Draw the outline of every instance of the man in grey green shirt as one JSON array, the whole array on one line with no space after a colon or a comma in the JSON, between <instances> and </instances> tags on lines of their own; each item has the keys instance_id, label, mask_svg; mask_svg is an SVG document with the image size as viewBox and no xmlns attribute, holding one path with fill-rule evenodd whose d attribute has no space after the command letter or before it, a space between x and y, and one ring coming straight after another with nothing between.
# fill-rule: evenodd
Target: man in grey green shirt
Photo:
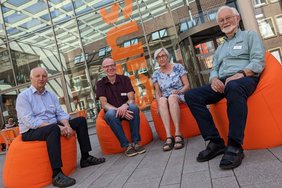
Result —
<instances>
[{"instance_id":1,"label":"man in grey green shirt","mask_svg":"<svg viewBox=\"0 0 282 188\"><path fill-rule=\"evenodd\" d=\"M197 122L204 140L209 142L205 150L201 151L197 158L197 162L202 162L207 161L219 155L224 153L219 166L223 169L232 169L238 167L241 163L244 157L243 149L242 147L247 116L247 99L255 90L259 80L259 76L264 67L264 48L261 39L255 32L249 31L241 31L239 28L240 17L238 11L234 8L224 6L219 8L216 19L222 31L226 36L224 43L217 48L213 58L213 67L210 76L210 84L185 92L185 100ZM217 103L223 98L227 99L227 111L229 122L228 144L226 149L223 139L220 136L209 111L205 105Z\"/></svg>"}]
</instances>

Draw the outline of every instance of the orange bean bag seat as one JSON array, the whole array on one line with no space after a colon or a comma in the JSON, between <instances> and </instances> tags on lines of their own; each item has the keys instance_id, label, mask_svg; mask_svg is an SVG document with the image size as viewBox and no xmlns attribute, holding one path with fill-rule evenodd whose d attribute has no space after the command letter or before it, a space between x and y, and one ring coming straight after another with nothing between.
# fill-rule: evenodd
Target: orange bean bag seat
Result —
<instances>
[{"instance_id":1,"label":"orange bean bag seat","mask_svg":"<svg viewBox=\"0 0 282 188\"><path fill-rule=\"evenodd\" d=\"M109 126L104 119L105 114L104 110L101 110L98 115L97 119L96 120L96 131L102 152L105 154L111 154L120 153L124 151L125 149L121 147L119 142L117 138ZM140 134L141 140L139 144L143 146L151 142L153 138L153 136L152 131L146 118L142 111L140 111ZM122 121L122 126L126 136L129 141L131 141L130 127L128 121Z\"/></svg>"},{"instance_id":2,"label":"orange bean bag seat","mask_svg":"<svg viewBox=\"0 0 282 188\"><path fill-rule=\"evenodd\" d=\"M265 59L266 63L265 68L260 78L259 83L254 93L249 97L248 102L248 113L245 131L245 134L243 146L246 149L257 149L268 148L281 145L282 143L282 116L281 112L282 102L282 66L270 53L266 53ZM211 105L211 112L216 125L222 137L227 141L229 124L227 114L226 99L224 99L215 104Z\"/></svg>"},{"instance_id":3,"label":"orange bean bag seat","mask_svg":"<svg viewBox=\"0 0 282 188\"><path fill-rule=\"evenodd\" d=\"M200 134L199 128L196 122L196 121L190 111L189 107L184 103L180 103L180 119L180 131L183 137L186 138L192 137ZM166 134L164 126L161 118L159 114L158 113L158 108L157 101L155 100L153 100L151 106L151 113L155 128L158 135L160 139L164 141L166 138ZM170 127L172 135L175 136L175 128L172 120L170 117Z\"/></svg>"},{"instance_id":4,"label":"orange bean bag seat","mask_svg":"<svg viewBox=\"0 0 282 188\"><path fill-rule=\"evenodd\" d=\"M5 187L12 188L26 187L31 188L37 188L46 186L52 183L52 171L47 151L47 147L46 142L42 141L33 141L23 142L20 134L12 143L8 150L4 164L3 173L3 183ZM76 165L77 161L77 155L76 138L77 137L73 136L68 139L64 137L61 137L61 150L63 165L62 169L65 174L68 175L75 170Z\"/></svg>"}]
</instances>

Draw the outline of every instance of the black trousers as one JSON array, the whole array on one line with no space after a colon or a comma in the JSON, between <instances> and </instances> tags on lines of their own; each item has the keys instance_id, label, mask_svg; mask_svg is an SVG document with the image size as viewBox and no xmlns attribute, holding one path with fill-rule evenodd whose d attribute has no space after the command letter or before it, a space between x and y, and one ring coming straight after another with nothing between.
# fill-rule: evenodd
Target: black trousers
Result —
<instances>
[{"instance_id":1,"label":"black trousers","mask_svg":"<svg viewBox=\"0 0 282 188\"><path fill-rule=\"evenodd\" d=\"M22 134L22 140L25 141L46 141L47 143L47 147L49 158L51 165L52 169L60 168L62 167L61 152L61 148L60 135L61 137L60 129L57 124L50 124L50 125L43 127L35 129L31 129L28 131ZM69 121L71 128L76 131L76 133L81 153L86 153L90 151L91 151L91 146L88 131L87 123L85 118L83 117L79 117Z\"/></svg>"},{"instance_id":2,"label":"black trousers","mask_svg":"<svg viewBox=\"0 0 282 188\"><path fill-rule=\"evenodd\" d=\"M210 84L197 88L190 90L185 93L185 100L197 122L200 129L202 135L205 141L213 139L220 138L219 133L215 125L211 114L206 105L216 103L222 99L222 98L226 98L227 102L227 113L229 121L229 131L228 138L233 140L238 143L243 144L244 134L247 116L248 111L247 100L250 95L254 92L258 83L259 78L255 77L245 77L239 79L230 81L225 87L224 92L225 93L221 93L213 91ZM226 78L220 80L224 82Z\"/></svg>"}]
</instances>

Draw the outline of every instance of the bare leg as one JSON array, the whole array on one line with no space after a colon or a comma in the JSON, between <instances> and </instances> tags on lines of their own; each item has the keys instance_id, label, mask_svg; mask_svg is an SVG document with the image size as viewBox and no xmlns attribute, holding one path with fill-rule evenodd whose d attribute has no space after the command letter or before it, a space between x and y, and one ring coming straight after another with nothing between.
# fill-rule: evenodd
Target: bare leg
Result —
<instances>
[{"instance_id":1,"label":"bare leg","mask_svg":"<svg viewBox=\"0 0 282 188\"><path fill-rule=\"evenodd\" d=\"M170 139L166 139L165 143L163 147L164 152L165 151L168 151L172 149L173 147L174 141L172 137L171 139L170 125L170 116L169 111L168 102L167 98L163 97L162 96L159 100L158 109L159 107L159 113L161 117L162 121L163 122L166 133L167 138L169 138L170 136Z\"/></svg>"},{"instance_id":2,"label":"bare leg","mask_svg":"<svg viewBox=\"0 0 282 188\"><path fill-rule=\"evenodd\" d=\"M161 97L159 100L159 111L162 121L163 122L167 137L171 137L170 128L170 116L169 112L168 99L164 97Z\"/></svg>"},{"instance_id":3,"label":"bare leg","mask_svg":"<svg viewBox=\"0 0 282 188\"><path fill-rule=\"evenodd\" d=\"M169 96L168 100L170 113L175 127L175 135L181 135L180 130L180 113L179 100L177 95L172 94L172 95Z\"/></svg>"},{"instance_id":4,"label":"bare leg","mask_svg":"<svg viewBox=\"0 0 282 188\"><path fill-rule=\"evenodd\" d=\"M168 100L170 113L175 127L175 143L174 147L175 149L179 149L183 148L184 142L183 144L183 139L181 135L180 128L180 114L179 99L177 95L173 94L169 96Z\"/></svg>"}]
</instances>

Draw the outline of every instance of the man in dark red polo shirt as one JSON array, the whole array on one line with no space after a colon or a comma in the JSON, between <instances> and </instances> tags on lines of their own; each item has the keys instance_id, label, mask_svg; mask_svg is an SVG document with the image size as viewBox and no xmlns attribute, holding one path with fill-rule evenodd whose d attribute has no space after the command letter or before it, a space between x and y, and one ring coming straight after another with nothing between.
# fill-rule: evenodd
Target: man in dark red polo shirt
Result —
<instances>
[{"instance_id":1,"label":"man in dark red polo shirt","mask_svg":"<svg viewBox=\"0 0 282 188\"><path fill-rule=\"evenodd\" d=\"M134 90L130 81L129 77L122 75L116 74L116 65L113 59L107 58L103 61L102 66L103 70L107 75L97 82L96 87L96 99L100 100L102 107L105 111L104 119L111 128L114 133L118 139L120 143L121 147L126 148L125 155L129 157L146 152L145 148L144 148L137 143L140 141L140 132L139 134L140 124L139 109L134 103ZM131 133L132 143L129 142L125 135L121 124L121 120L125 120L129 121Z\"/></svg>"}]
</instances>

